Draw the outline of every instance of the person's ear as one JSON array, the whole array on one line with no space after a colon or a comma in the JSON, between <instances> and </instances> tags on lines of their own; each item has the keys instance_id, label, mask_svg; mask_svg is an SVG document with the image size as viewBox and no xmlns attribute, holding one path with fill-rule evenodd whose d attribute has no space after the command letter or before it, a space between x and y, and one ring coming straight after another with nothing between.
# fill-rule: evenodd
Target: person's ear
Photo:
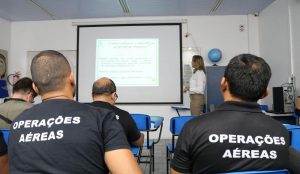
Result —
<instances>
[{"instance_id":1,"label":"person's ear","mask_svg":"<svg viewBox=\"0 0 300 174\"><path fill-rule=\"evenodd\" d=\"M267 87L264 92L262 97L259 99L262 99L268 96L269 95L269 91Z\"/></svg>"},{"instance_id":2,"label":"person's ear","mask_svg":"<svg viewBox=\"0 0 300 174\"><path fill-rule=\"evenodd\" d=\"M71 72L69 76L69 80L70 80L72 86L75 86L76 84L73 72Z\"/></svg>"},{"instance_id":3,"label":"person's ear","mask_svg":"<svg viewBox=\"0 0 300 174\"><path fill-rule=\"evenodd\" d=\"M228 83L225 77L223 77L221 81L221 91L224 92L228 89Z\"/></svg>"},{"instance_id":4,"label":"person's ear","mask_svg":"<svg viewBox=\"0 0 300 174\"><path fill-rule=\"evenodd\" d=\"M35 93L39 95L39 91L36 85L34 84L36 83L32 83L32 87L35 92Z\"/></svg>"}]
</instances>

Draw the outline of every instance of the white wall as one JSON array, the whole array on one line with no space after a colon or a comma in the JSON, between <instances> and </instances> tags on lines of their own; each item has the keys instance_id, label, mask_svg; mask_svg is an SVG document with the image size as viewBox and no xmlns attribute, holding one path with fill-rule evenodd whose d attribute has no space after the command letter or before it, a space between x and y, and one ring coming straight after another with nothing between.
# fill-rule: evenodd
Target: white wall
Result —
<instances>
[{"instance_id":1,"label":"white wall","mask_svg":"<svg viewBox=\"0 0 300 174\"><path fill-rule=\"evenodd\" d=\"M291 23L290 28L291 26L291 38L292 48L291 46L292 52L292 64L293 74L295 75L296 79L296 89L298 97L300 94L300 67L299 69L300 61L300 17L300 1L298 0L289 0L289 6Z\"/></svg>"},{"instance_id":2,"label":"white wall","mask_svg":"<svg viewBox=\"0 0 300 174\"><path fill-rule=\"evenodd\" d=\"M9 51L10 47L10 40L11 40L10 36L11 30L10 26L10 22L5 20L1 18L0 19L0 32L1 30L0 35L0 49L6 50Z\"/></svg>"},{"instance_id":3,"label":"white wall","mask_svg":"<svg viewBox=\"0 0 300 174\"><path fill-rule=\"evenodd\" d=\"M260 55L266 59L271 66L272 70L272 78L270 84L270 88L271 96L262 102L272 106L272 92L271 87L278 86L288 81L292 74L296 77L296 94L300 96L300 70L297 65L299 65L300 61L299 57L300 53L300 0L276 0L269 6L260 13L259 22L259 33Z\"/></svg>"},{"instance_id":4,"label":"white wall","mask_svg":"<svg viewBox=\"0 0 300 174\"><path fill-rule=\"evenodd\" d=\"M196 44L195 47L200 47L201 53L206 60L208 51L212 48L220 48L223 52L223 58L220 63L220 65L226 65L229 59L240 53L246 53L250 51L254 53L258 53L258 37L257 20L255 17L243 15L245 16L210 16L188 17L161 17L125 18L101 19L107 21L112 20L121 21L119 20L128 21L141 20L163 20L188 19L188 28ZM61 21L21 22L12 22L11 29L11 51L9 65L10 72L21 71L22 75L26 74L26 51L36 51L48 49L63 50L76 50L76 27L72 26L72 22L87 21L87 20L65 20ZM125 109L132 113L146 113L152 115L160 115L165 117L163 135L162 133L162 138L170 138L169 127L169 121L170 117L177 115L175 111L171 109L170 105L121 105L120 107ZM183 23L183 34L187 32L187 25ZM239 30L240 25L245 25L245 31L241 32ZM183 36L183 46L187 47L188 42ZM248 24L251 32L248 34ZM102 21L95 19L90 21ZM207 65L212 63L206 61ZM188 115L189 113L185 112L184 114ZM250 35L252 39L248 39Z\"/></svg>"},{"instance_id":5,"label":"white wall","mask_svg":"<svg viewBox=\"0 0 300 174\"><path fill-rule=\"evenodd\" d=\"M288 82L288 79L291 75L291 70L290 37L289 18L288 1L284 0L277 0L261 12L259 18L259 36L260 56L264 58L269 64L272 70L272 77L269 84L270 96L263 100L263 103L267 104L272 107L272 87L280 86L284 83Z\"/></svg>"}]
</instances>

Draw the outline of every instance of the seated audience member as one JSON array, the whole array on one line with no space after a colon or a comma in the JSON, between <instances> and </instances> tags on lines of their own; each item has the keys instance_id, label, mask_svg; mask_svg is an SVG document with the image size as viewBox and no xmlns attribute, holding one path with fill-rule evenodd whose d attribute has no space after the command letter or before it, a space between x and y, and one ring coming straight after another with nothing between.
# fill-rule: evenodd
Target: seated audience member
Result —
<instances>
[{"instance_id":1,"label":"seated audience member","mask_svg":"<svg viewBox=\"0 0 300 174\"><path fill-rule=\"evenodd\" d=\"M28 173L50 173L57 174L61 173L78 174L93 173L101 174L105 173L136 174L140 174L141 171L131 151L123 130L112 111L104 110L98 110L91 106L79 103L73 100L75 88L75 81L68 62L64 55L56 51L48 50L41 52L34 57L31 64L31 71L33 82L33 88L41 97L42 103L36 105L20 114L12 124L9 139L8 151L10 171L11 174Z\"/></svg>"},{"instance_id":2,"label":"seated audience member","mask_svg":"<svg viewBox=\"0 0 300 174\"><path fill-rule=\"evenodd\" d=\"M3 133L1 131L0 133L0 174L8 174L8 159L7 150L7 146L5 142L3 137Z\"/></svg>"},{"instance_id":3,"label":"seated audience member","mask_svg":"<svg viewBox=\"0 0 300 174\"><path fill-rule=\"evenodd\" d=\"M249 54L241 54L231 59L225 70L224 76L221 82L221 89L225 102L212 112L191 120L185 125L178 139L173 159L171 163L171 174L177 174L182 173L207 174L239 171L289 169L289 134L287 130L281 123L262 113L257 101L268 95L267 87L271 76L271 70L268 64L262 58Z\"/></svg>"},{"instance_id":4,"label":"seated audience member","mask_svg":"<svg viewBox=\"0 0 300 174\"><path fill-rule=\"evenodd\" d=\"M105 77L103 77L94 82L92 90L93 101L90 105L100 108L105 108L113 111L116 115L117 120L120 122L124 130L127 137L128 142L132 145L135 146L142 146L144 141L144 135L140 133L134 121L128 112L118 108L118 107L114 106L118 96L117 96L115 83L110 79Z\"/></svg>"},{"instance_id":5,"label":"seated audience member","mask_svg":"<svg viewBox=\"0 0 300 174\"><path fill-rule=\"evenodd\" d=\"M9 98L4 100L4 103L0 104L0 128L10 128L10 123L21 113L25 110L33 106L33 101L36 96L36 94L33 89L32 86L32 81L29 77L24 77L16 82L13 87L12 96Z\"/></svg>"}]
</instances>

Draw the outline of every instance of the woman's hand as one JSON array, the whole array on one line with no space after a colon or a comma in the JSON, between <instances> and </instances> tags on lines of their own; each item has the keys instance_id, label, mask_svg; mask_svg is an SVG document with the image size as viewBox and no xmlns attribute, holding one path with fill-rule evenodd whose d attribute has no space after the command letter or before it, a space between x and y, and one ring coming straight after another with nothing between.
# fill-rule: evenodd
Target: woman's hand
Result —
<instances>
[{"instance_id":1,"label":"woman's hand","mask_svg":"<svg viewBox=\"0 0 300 174\"><path fill-rule=\"evenodd\" d=\"M189 91L189 86L184 86L183 89L184 94L185 92Z\"/></svg>"}]
</instances>

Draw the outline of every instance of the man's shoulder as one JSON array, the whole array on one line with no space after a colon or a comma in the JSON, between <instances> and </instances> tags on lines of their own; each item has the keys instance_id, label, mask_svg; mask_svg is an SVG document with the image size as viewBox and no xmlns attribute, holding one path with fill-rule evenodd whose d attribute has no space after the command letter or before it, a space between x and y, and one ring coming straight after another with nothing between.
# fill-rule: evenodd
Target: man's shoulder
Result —
<instances>
[{"instance_id":1,"label":"man's shoulder","mask_svg":"<svg viewBox=\"0 0 300 174\"><path fill-rule=\"evenodd\" d=\"M129 112L122 109L116 106L114 106L114 111L117 115L124 116L128 116L129 117L130 116Z\"/></svg>"}]
</instances>

